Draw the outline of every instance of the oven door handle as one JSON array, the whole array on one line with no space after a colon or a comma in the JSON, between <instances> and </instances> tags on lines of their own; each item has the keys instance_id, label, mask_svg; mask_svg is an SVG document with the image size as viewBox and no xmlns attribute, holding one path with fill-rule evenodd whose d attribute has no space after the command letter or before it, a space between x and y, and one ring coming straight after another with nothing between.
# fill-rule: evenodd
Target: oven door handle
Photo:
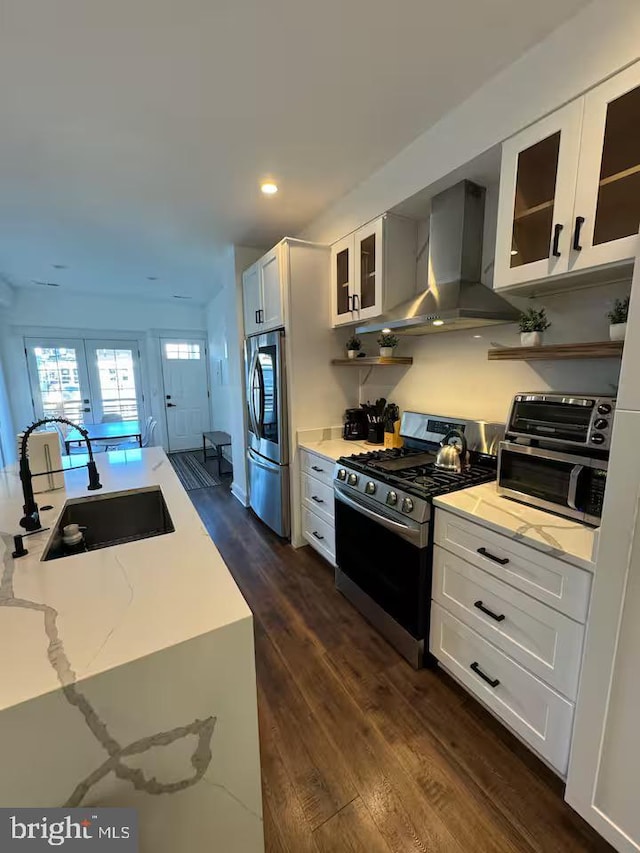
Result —
<instances>
[{"instance_id":1,"label":"oven door handle","mask_svg":"<svg viewBox=\"0 0 640 853\"><path fill-rule=\"evenodd\" d=\"M335 486L335 498L369 519L379 524L386 529L398 535L404 539L418 546L420 545L421 535L420 530L400 523L381 515L359 502L346 495L342 490Z\"/></svg>"},{"instance_id":2,"label":"oven door handle","mask_svg":"<svg viewBox=\"0 0 640 853\"><path fill-rule=\"evenodd\" d=\"M569 507L574 510L578 509L576 505L578 482L580 476L585 466L581 464L576 464L572 469L569 482L569 490L567 498L567 502Z\"/></svg>"}]
</instances>

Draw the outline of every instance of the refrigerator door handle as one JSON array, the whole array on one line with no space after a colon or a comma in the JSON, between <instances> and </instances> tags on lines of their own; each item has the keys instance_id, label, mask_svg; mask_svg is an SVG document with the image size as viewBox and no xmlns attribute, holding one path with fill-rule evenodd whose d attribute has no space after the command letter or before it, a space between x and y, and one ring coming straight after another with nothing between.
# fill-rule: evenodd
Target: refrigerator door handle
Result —
<instances>
[{"instance_id":1,"label":"refrigerator door handle","mask_svg":"<svg viewBox=\"0 0 640 853\"><path fill-rule=\"evenodd\" d=\"M273 472L277 472L281 468L278 464L260 457L255 454L250 448L248 452L252 463L261 468L265 470Z\"/></svg>"},{"instance_id":2,"label":"refrigerator door handle","mask_svg":"<svg viewBox=\"0 0 640 853\"><path fill-rule=\"evenodd\" d=\"M248 372L247 388L248 404L248 409L251 429L256 437L256 439L260 437L254 404L254 400L253 385L258 356L258 351L257 349L253 351Z\"/></svg>"},{"instance_id":3,"label":"refrigerator door handle","mask_svg":"<svg viewBox=\"0 0 640 853\"><path fill-rule=\"evenodd\" d=\"M259 354L257 354L255 365L255 369L258 379L260 394L260 411L257 420L259 430L258 434L261 438L264 434L264 425L266 400L264 376L259 359Z\"/></svg>"}]
</instances>

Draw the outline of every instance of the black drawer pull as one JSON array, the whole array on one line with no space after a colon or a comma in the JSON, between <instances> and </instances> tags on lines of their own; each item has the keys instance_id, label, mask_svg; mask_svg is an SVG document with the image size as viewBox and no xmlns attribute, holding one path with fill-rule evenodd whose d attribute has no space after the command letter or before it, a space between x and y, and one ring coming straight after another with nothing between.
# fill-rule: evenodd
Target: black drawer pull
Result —
<instances>
[{"instance_id":1,"label":"black drawer pull","mask_svg":"<svg viewBox=\"0 0 640 853\"><path fill-rule=\"evenodd\" d=\"M321 468L314 465L313 467L312 465L312 470L316 472L324 472L324 469Z\"/></svg>"},{"instance_id":2,"label":"black drawer pull","mask_svg":"<svg viewBox=\"0 0 640 853\"><path fill-rule=\"evenodd\" d=\"M493 612L484 606L482 601L479 600L474 603L474 606L493 619L498 622L502 622L506 618L504 614L498 615Z\"/></svg>"},{"instance_id":3,"label":"black drawer pull","mask_svg":"<svg viewBox=\"0 0 640 853\"><path fill-rule=\"evenodd\" d=\"M498 679L492 679L480 670L478 662L474 662L470 665L470 669L494 689L499 686L500 682Z\"/></svg>"},{"instance_id":4,"label":"black drawer pull","mask_svg":"<svg viewBox=\"0 0 640 853\"><path fill-rule=\"evenodd\" d=\"M559 247L560 236L564 226L559 223L555 225L553 242L552 253L554 257L560 257L561 253Z\"/></svg>"},{"instance_id":5,"label":"black drawer pull","mask_svg":"<svg viewBox=\"0 0 640 853\"><path fill-rule=\"evenodd\" d=\"M324 500L314 495L312 498L313 501L319 504L323 504L324 502Z\"/></svg>"},{"instance_id":6,"label":"black drawer pull","mask_svg":"<svg viewBox=\"0 0 640 853\"><path fill-rule=\"evenodd\" d=\"M482 547L477 549L477 553L494 562L500 565L504 566L509 563L509 558L499 558L487 551L487 548Z\"/></svg>"},{"instance_id":7,"label":"black drawer pull","mask_svg":"<svg viewBox=\"0 0 640 853\"><path fill-rule=\"evenodd\" d=\"M585 218L581 216L576 217L573 247L574 251L582 251L582 246L580 242L581 230L583 225L585 221Z\"/></svg>"},{"instance_id":8,"label":"black drawer pull","mask_svg":"<svg viewBox=\"0 0 640 853\"><path fill-rule=\"evenodd\" d=\"M316 531L313 531L312 534L316 539L320 540L324 540L325 537L321 535Z\"/></svg>"}]
</instances>

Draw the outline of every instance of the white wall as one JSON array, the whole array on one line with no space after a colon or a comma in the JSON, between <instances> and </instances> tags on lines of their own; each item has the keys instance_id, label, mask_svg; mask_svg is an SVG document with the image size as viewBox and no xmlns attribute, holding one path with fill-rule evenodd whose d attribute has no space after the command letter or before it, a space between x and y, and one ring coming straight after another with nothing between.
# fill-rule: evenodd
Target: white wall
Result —
<instances>
[{"instance_id":1,"label":"white wall","mask_svg":"<svg viewBox=\"0 0 640 853\"><path fill-rule=\"evenodd\" d=\"M232 491L241 502L246 503L247 498L245 410L243 376L243 349L244 331L242 313L242 272L263 254L264 250L242 247L228 246L220 255L216 269L216 294L206 307L206 320L210 362L212 428L230 433L232 440L231 452L234 472Z\"/></svg>"},{"instance_id":2,"label":"white wall","mask_svg":"<svg viewBox=\"0 0 640 853\"><path fill-rule=\"evenodd\" d=\"M205 309L201 306L168 301L74 294L55 289L16 289L14 299L4 318L4 325L0 326L2 359L13 419L13 428L19 429L33 420L33 414L23 343L24 336L116 336L139 340L141 353L143 392L145 396L145 412L154 416L159 421L156 442L166 447L166 426L162 384L160 338L162 334L197 334L206 337Z\"/></svg>"},{"instance_id":3,"label":"white wall","mask_svg":"<svg viewBox=\"0 0 640 853\"><path fill-rule=\"evenodd\" d=\"M597 0L479 90L306 228L301 237L320 242L331 242L432 184L640 57L640 4L635 0ZM414 356L413 367L374 369L368 384L361 389L361 397L391 396L402 408L504 421L512 395L517 391L541 389L607 391L618 382L619 360L535 363L517 362L488 362L486 352L492 344L514 346L518 342L516 326L502 326L486 332L477 340L470 331L403 339L398 353ZM615 296L629 291L629 283L604 289L582 291L543 299L554 324L548 335L549 343L607 339L606 310ZM374 341L364 339L364 348L373 354L377 348Z\"/></svg>"}]
</instances>

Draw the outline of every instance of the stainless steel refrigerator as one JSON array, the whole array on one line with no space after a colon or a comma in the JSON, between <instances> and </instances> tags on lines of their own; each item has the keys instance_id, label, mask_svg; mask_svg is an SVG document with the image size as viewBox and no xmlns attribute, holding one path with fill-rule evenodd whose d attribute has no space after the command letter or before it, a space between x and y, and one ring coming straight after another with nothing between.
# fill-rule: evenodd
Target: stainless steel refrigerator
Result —
<instances>
[{"instance_id":1,"label":"stainless steel refrigerator","mask_svg":"<svg viewBox=\"0 0 640 853\"><path fill-rule=\"evenodd\" d=\"M247 338L245 342L245 359L248 417L247 447L250 506L259 517L280 536L288 538L290 534L290 489L287 400L284 344L285 340L284 329Z\"/></svg>"}]
</instances>

